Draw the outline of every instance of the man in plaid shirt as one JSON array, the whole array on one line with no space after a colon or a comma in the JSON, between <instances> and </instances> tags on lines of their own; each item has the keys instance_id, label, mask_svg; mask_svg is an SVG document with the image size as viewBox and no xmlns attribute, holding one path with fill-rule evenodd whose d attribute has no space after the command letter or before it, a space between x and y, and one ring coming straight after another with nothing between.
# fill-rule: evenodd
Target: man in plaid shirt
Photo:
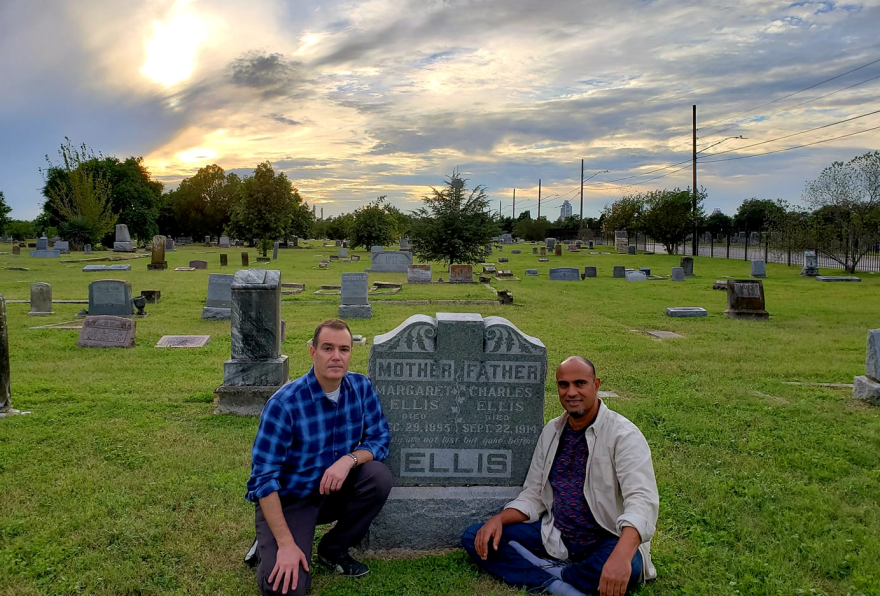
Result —
<instances>
[{"instance_id":1,"label":"man in plaid shirt","mask_svg":"<svg viewBox=\"0 0 880 596\"><path fill-rule=\"evenodd\" d=\"M364 537L371 523L386 501L392 484L390 470L380 461L387 457L390 438L389 427L370 381L363 375L348 372L351 354L352 338L347 323L331 318L320 324L315 331L310 352L314 365L307 374L283 386L268 401L262 412L252 454L252 473L247 485L247 499L256 503L256 551L258 584L263 594L305 594L310 585L310 560L316 525L337 521L336 525L324 535L318 546L318 562L346 576L359 577L369 573L367 566L351 557L347 551Z\"/></svg>"}]
</instances>

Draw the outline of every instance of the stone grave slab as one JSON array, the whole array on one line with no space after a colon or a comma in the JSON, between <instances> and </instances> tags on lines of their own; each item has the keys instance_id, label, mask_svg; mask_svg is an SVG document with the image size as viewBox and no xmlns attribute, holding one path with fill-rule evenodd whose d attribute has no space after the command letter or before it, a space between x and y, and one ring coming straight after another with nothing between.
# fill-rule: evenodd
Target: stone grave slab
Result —
<instances>
[{"instance_id":1,"label":"stone grave slab","mask_svg":"<svg viewBox=\"0 0 880 596\"><path fill-rule=\"evenodd\" d=\"M667 307L666 312L667 316L677 318L685 318L706 317L708 313L706 310L700 307Z\"/></svg>"},{"instance_id":2,"label":"stone grave slab","mask_svg":"<svg viewBox=\"0 0 880 596\"><path fill-rule=\"evenodd\" d=\"M198 348L206 346L210 339L211 335L167 335L161 337L155 346L157 348Z\"/></svg>"},{"instance_id":3,"label":"stone grave slab","mask_svg":"<svg viewBox=\"0 0 880 596\"><path fill-rule=\"evenodd\" d=\"M197 270L193 267L178 267L173 270L177 271L193 271Z\"/></svg>"},{"instance_id":4,"label":"stone grave slab","mask_svg":"<svg viewBox=\"0 0 880 596\"><path fill-rule=\"evenodd\" d=\"M49 250L51 249L41 250L38 249L30 251L30 256L33 258L60 258L60 251L56 250Z\"/></svg>"},{"instance_id":5,"label":"stone grave slab","mask_svg":"<svg viewBox=\"0 0 880 596\"><path fill-rule=\"evenodd\" d=\"M650 330L645 332L650 336L659 339L677 339L685 337L673 332L660 330Z\"/></svg>"},{"instance_id":6,"label":"stone grave slab","mask_svg":"<svg viewBox=\"0 0 880 596\"><path fill-rule=\"evenodd\" d=\"M526 269L525 271L525 275L528 276L538 276L538 270L536 269Z\"/></svg>"},{"instance_id":7,"label":"stone grave slab","mask_svg":"<svg viewBox=\"0 0 880 596\"><path fill-rule=\"evenodd\" d=\"M854 276L819 276L815 276L816 281L825 282L859 282L863 281L859 278Z\"/></svg>"},{"instance_id":8,"label":"stone grave slab","mask_svg":"<svg viewBox=\"0 0 880 596\"><path fill-rule=\"evenodd\" d=\"M30 309L27 316L46 316L54 314L52 310L52 288L50 284L43 282L38 282L31 285L30 290Z\"/></svg>"},{"instance_id":9,"label":"stone grave slab","mask_svg":"<svg viewBox=\"0 0 880 596\"><path fill-rule=\"evenodd\" d=\"M305 291L306 287L304 283L281 283L282 288L281 295L294 295L302 293Z\"/></svg>"},{"instance_id":10,"label":"stone grave slab","mask_svg":"<svg viewBox=\"0 0 880 596\"><path fill-rule=\"evenodd\" d=\"M544 387L547 371L547 350L539 340L524 334L504 318L462 313L438 313L436 317L413 315L392 331L374 338L369 359L369 375L378 394L391 429L392 440L387 462L394 477L394 488L388 502L372 525L364 546L369 549L405 548L416 550L456 547L465 528L475 521L483 521L518 494L543 425ZM411 530L414 517L420 520L418 533Z\"/></svg>"},{"instance_id":11,"label":"stone grave slab","mask_svg":"<svg viewBox=\"0 0 880 596\"><path fill-rule=\"evenodd\" d=\"M76 346L88 348L130 348L134 346L135 341L136 321L122 317L98 315L100 316L87 316L84 320Z\"/></svg>"}]
</instances>

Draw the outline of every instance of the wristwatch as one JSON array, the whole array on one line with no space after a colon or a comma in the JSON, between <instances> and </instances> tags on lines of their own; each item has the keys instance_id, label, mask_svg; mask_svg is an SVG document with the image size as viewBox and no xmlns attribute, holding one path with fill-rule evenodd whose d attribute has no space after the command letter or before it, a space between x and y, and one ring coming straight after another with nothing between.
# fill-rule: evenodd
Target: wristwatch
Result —
<instances>
[{"instance_id":1,"label":"wristwatch","mask_svg":"<svg viewBox=\"0 0 880 596\"><path fill-rule=\"evenodd\" d=\"M352 468L358 466L359 462L357 456L353 453L349 453L348 456L352 458L354 463L352 467Z\"/></svg>"}]
</instances>

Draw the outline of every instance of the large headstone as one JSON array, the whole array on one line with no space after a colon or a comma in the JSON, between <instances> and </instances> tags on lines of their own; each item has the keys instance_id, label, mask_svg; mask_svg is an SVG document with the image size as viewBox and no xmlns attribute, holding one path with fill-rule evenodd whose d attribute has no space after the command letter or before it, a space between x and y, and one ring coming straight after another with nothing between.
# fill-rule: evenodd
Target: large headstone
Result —
<instances>
[{"instance_id":1,"label":"large headstone","mask_svg":"<svg viewBox=\"0 0 880 596\"><path fill-rule=\"evenodd\" d=\"M93 316L102 315L120 316L125 317L133 314L132 291L131 285L128 281L120 280L98 280L89 284L89 297L88 314Z\"/></svg>"},{"instance_id":2,"label":"large headstone","mask_svg":"<svg viewBox=\"0 0 880 596\"><path fill-rule=\"evenodd\" d=\"M880 406L880 329L868 330L865 373L865 376L856 376L853 383L854 387L853 392L853 396L858 399L866 401L874 405Z\"/></svg>"},{"instance_id":3,"label":"large headstone","mask_svg":"<svg viewBox=\"0 0 880 596\"><path fill-rule=\"evenodd\" d=\"M425 315L413 315L391 332L375 337L370 354L368 371L391 429L391 444L387 462L394 478L394 488L383 510L373 523L364 545L370 549L406 548L412 551L456 547L466 526L486 519L519 493L544 421L544 387L547 370L547 350L539 340L522 333L506 319L475 314L438 313L436 319ZM413 532L413 520L419 520L419 532Z\"/></svg>"},{"instance_id":4,"label":"large headstone","mask_svg":"<svg viewBox=\"0 0 880 596\"><path fill-rule=\"evenodd\" d=\"M751 260L751 276L755 278L766 278L766 264L764 260Z\"/></svg>"},{"instance_id":5,"label":"large headstone","mask_svg":"<svg viewBox=\"0 0 880 596\"><path fill-rule=\"evenodd\" d=\"M809 250L804 252L804 263L800 275L805 276L815 277L819 275L818 266L818 259L815 250Z\"/></svg>"},{"instance_id":6,"label":"large headstone","mask_svg":"<svg viewBox=\"0 0 880 596\"><path fill-rule=\"evenodd\" d=\"M549 269L549 281L580 281L579 269L570 267L559 267Z\"/></svg>"},{"instance_id":7,"label":"large headstone","mask_svg":"<svg viewBox=\"0 0 880 596\"><path fill-rule=\"evenodd\" d=\"M115 252L134 252L134 248L132 244L130 235L126 224L117 224L116 229L115 240L113 250Z\"/></svg>"},{"instance_id":8,"label":"large headstone","mask_svg":"<svg viewBox=\"0 0 880 596\"><path fill-rule=\"evenodd\" d=\"M409 266L413 264L413 254L403 251L384 251L371 253L371 263L370 268L365 271L370 272L389 272L406 273Z\"/></svg>"},{"instance_id":9,"label":"large headstone","mask_svg":"<svg viewBox=\"0 0 880 596\"><path fill-rule=\"evenodd\" d=\"M727 289L728 308L724 311L724 315L732 319L767 320L770 314L765 310L765 302L763 286L761 280L728 280Z\"/></svg>"},{"instance_id":10,"label":"large headstone","mask_svg":"<svg viewBox=\"0 0 880 596\"><path fill-rule=\"evenodd\" d=\"M165 236L157 235L152 238L151 249L151 261L148 265L147 270L166 270L168 266L166 259L165 261L166 240Z\"/></svg>"},{"instance_id":11,"label":"large headstone","mask_svg":"<svg viewBox=\"0 0 880 596\"><path fill-rule=\"evenodd\" d=\"M338 317L341 319L367 319L372 318L372 308L369 303L368 296L368 277L366 273L342 273L340 305L338 309Z\"/></svg>"},{"instance_id":12,"label":"large headstone","mask_svg":"<svg viewBox=\"0 0 880 596\"><path fill-rule=\"evenodd\" d=\"M232 293L232 284L235 276L231 274L217 274L213 273L209 275L208 295L207 293L206 305L203 309L201 318L204 320L231 320Z\"/></svg>"},{"instance_id":13,"label":"large headstone","mask_svg":"<svg viewBox=\"0 0 880 596\"><path fill-rule=\"evenodd\" d=\"M407 282L412 284L427 283L431 283L432 279L432 269L431 265L425 264L415 264L408 267L407 274Z\"/></svg>"},{"instance_id":14,"label":"large headstone","mask_svg":"<svg viewBox=\"0 0 880 596\"><path fill-rule=\"evenodd\" d=\"M10 357L8 338L8 332L6 310L6 302L4 296L0 293L0 414L5 415L12 410L11 397L11 380Z\"/></svg>"},{"instance_id":15,"label":"large headstone","mask_svg":"<svg viewBox=\"0 0 880 596\"><path fill-rule=\"evenodd\" d=\"M132 348L135 343L136 324L134 320L115 316L86 316L76 344L80 347L95 348Z\"/></svg>"},{"instance_id":16,"label":"large headstone","mask_svg":"<svg viewBox=\"0 0 880 596\"><path fill-rule=\"evenodd\" d=\"M614 235L615 241L615 250L622 252L626 252L628 249L628 236L626 231L615 231Z\"/></svg>"},{"instance_id":17,"label":"large headstone","mask_svg":"<svg viewBox=\"0 0 880 596\"><path fill-rule=\"evenodd\" d=\"M473 283L473 269L472 265L464 264L454 264L449 266L449 283Z\"/></svg>"},{"instance_id":18,"label":"large headstone","mask_svg":"<svg viewBox=\"0 0 880 596\"><path fill-rule=\"evenodd\" d=\"M31 285L30 290L30 310L27 314L30 316L44 316L54 314L52 310L52 288L50 284L42 282L38 282Z\"/></svg>"},{"instance_id":19,"label":"large headstone","mask_svg":"<svg viewBox=\"0 0 880 596\"><path fill-rule=\"evenodd\" d=\"M232 286L231 357L224 365L224 384L215 390L215 412L245 415L259 415L268 398L289 379L289 368L288 357L281 355L281 293L280 271L260 269L239 270L235 275Z\"/></svg>"}]
</instances>

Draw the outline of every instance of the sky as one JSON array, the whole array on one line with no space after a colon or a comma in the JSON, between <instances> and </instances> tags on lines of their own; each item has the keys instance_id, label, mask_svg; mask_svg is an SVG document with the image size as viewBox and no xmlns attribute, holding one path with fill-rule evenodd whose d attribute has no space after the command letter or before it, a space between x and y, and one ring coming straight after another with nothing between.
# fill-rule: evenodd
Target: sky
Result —
<instances>
[{"instance_id":1,"label":"sky","mask_svg":"<svg viewBox=\"0 0 880 596\"><path fill-rule=\"evenodd\" d=\"M136 3L111 0L1 0L0 5L0 187L15 219L36 218L43 202L41 169L54 160L65 137L105 155L142 157L152 176L169 190L210 163L246 176L263 160L286 173L306 201L326 217L350 212L383 194L398 208L410 212L457 168L470 185L485 185L492 209L509 216L529 210L535 218L541 180L541 214L555 220L565 199L580 213L581 159L584 163L583 217L593 217L623 194L692 185L692 105L697 105L698 184L709 193L704 208L733 215L744 198L781 199L800 205L804 185L835 160L845 161L880 147L880 77L880 0L838 2L587 0L247 0L142 0Z\"/></svg>"}]
</instances>

